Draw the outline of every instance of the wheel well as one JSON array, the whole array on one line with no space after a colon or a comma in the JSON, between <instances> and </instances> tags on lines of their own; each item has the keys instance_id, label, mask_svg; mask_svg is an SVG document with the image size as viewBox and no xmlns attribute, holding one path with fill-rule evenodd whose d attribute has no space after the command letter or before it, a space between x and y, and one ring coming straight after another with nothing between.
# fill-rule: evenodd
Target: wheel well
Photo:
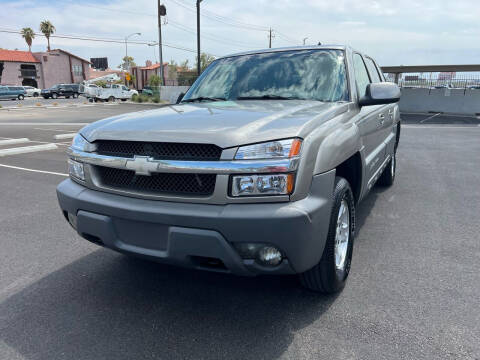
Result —
<instances>
[{"instance_id":1,"label":"wheel well","mask_svg":"<svg viewBox=\"0 0 480 360\"><path fill-rule=\"evenodd\" d=\"M358 202L360 196L362 183L362 165L359 151L352 156L348 159L336 167L336 175L344 178L348 181L352 189L354 196L356 202Z\"/></svg>"}]
</instances>

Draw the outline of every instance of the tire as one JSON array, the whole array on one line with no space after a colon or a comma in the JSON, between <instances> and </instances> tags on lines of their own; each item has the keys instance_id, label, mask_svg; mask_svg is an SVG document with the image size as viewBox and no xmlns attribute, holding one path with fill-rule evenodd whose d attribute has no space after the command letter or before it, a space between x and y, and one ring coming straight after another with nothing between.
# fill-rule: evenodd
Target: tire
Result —
<instances>
[{"instance_id":1,"label":"tire","mask_svg":"<svg viewBox=\"0 0 480 360\"><path fill-rule=\"evenodd\" d=\"M127 99L121 99L122 103L123 102L127 101Z\"/></svg>"},{"instance_id":2,"label":"tire","mask_svg":"<svg viewBox=\"0 0 480 360\"><path fill-rule=\"evenodd\" d=\"M18 100L24 100L24 95L20 94L18 96Z\"/></svg>"},{"instance_id":3,"label":"tire","mask_svg":"<svg viewBox=\"0 0 480 360\"><path fill-rule=\"evenodd\" d=\"M51 96L52 99L57 99L58 97L59 96L55 93L54 92Z\"/></svg>"},{"instance_id":4,"label":"tire","mask_svg":"<svg viewBox=\"0 0 480 360\"><path fill-rule=\"evenodd\" d=\"M115 102L115 97L114 96L110 96L107 101L110 102Z\"/></svg>"},{"instance_id":5,"label":"tire","mask_svg":"<svg viewBox=\"0 0 480 360\"><path fill-rule=\"evenodd\" d=\"M35 92L33 95L33 97L38 97L39 95L40 94Z\"/></svg>"},{"instance_id":6,"label":"tire","mask_svg":"<svg viewBox=\"0 0 480 360\"><path fill-rule=\"evenodd\" d=\"M79 94L78 93L74 93L73 96L73 98L78 98L79 96Z\"/></svg>"},{"instance_id":7,"label":"tire","mask_svg":"<svg viewBox=\"0 0 480 360\"><path fill-rule=\"evenodd\" d=\"M347 180L336 176L333 194L333 201L328 233L322 256L318 264L311 269L298 275L303 286L310 290L325 294L335 293L343 289L349 274L353 250L355 222L355 206L353 193ZM339 220L343 215L343 224L348 226L348 231L344 226L342 232L338 231ZM336 241L344 239L339 244L337 253L336 251ZM336 257L336 254L343 254L343 257ZM348 225L345 223L348 218Z\"/></svg>"},{"instance_id":8,"label":"tire","mask_svg":"<svg viewBox=\"0 0 480 360\"><path fill-rule=\"evenodd\" d=\"M379 179L378 180L377 184L381 186L388 187L393 185L395 179L396 169L396 153L394 152L390 160Z\"/></svg>"},{"instance_id":9,"label":"tire","mask_svg":"<svg viewBox=\"0 0 480 360\"><path fill-rule=\"evenodd\" d=\"M45 99L48 99L50 97L48 96L41 96Z\"/></svg>"}]
</instances>

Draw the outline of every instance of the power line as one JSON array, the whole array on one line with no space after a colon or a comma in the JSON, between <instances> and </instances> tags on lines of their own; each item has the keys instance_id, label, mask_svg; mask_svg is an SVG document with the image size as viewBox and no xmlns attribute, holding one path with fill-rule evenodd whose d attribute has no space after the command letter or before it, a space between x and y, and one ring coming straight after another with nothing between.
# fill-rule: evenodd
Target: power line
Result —
<instances>
[{"instance_id":1,"label":"power line","mask_svg":"<svg viewBox=\"0 0 480 360\"><path fill-rule=\"evenodd\" d=\"M93 37L85 36L65 35L59 34L50 35L51 38L58 38L76 40L97 42L125 44L125 39L110 39ZM170 44L163 42L162 45L167 47L189 52L196 53L196 50L180 46ZM155 41L128 41L128 44L147 45L152 43ZM16 30L0 29L0 33L6 33L21 34L21 30ZM35 33L36 36L45 36L44 34L40 33Z\"/></svg>"}]
</instances>

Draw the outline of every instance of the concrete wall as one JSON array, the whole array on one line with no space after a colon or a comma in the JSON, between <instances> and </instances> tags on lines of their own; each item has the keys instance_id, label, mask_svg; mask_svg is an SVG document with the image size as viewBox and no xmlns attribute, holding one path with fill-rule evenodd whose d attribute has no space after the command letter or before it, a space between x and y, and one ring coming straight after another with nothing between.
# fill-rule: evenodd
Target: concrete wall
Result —
<instances>
[{"instance_id":1,"label":"concrete wall","mask_svg":"<svg viewBox=\"0 0 480 360\"><path fill-rule=\"evenodd\" d=\"M10 62L3 62L4 66L0 84L3 85L11 85L22 86L23 77L21 75L20 67L22 64L29 65L35 65L37 72L37 78L35 79L37 82L39 87L41 87L43 82L42 77L41 65L38 63L32 63Z\"/></svg>"},{"instance_id":2,"label":"concrete wall","mask_svg":"<svg viewBox=\"0 0 480 360\"><path fill-rule=\"evenodd\" d=\"M472 115L480 113L480 89L433 89L411 88L402 88L402 96L399 105L402 112L436 112Z\"/></svg>"},{"instance_id":3,"label":"concrete wall","mask_svg":"<svg viewBox=\"0 0 480 360\"><path fill-rule=\"evenodd\" d=\"M167 101L171 103L175 103L178 97L182 92L185 93L189 90L189 86L162 86L160 90L160 99L164 101Z\"/></svg>"}]
</instances>

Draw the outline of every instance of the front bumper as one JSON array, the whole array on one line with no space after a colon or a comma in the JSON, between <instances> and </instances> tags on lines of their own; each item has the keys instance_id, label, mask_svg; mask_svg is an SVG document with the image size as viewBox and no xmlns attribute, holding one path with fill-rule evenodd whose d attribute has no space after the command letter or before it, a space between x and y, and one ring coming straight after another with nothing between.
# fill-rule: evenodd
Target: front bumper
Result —
<instances>
[{"instance_id":1,"label":"front bumper","mask_svg":"<svg viewBox=\"0 0 480 360\"><path fill-rule=\"evenodd\" d=\"M133 198L89 189L74 182L69 179L62 182L57 188L57 194L60 206L65 215L69 213L77 216L76 230L82 237L111 249L144 257L161 262L187 267L218 271L229 272L240 275L254 275L262 273L288 274L304 272L317 264L323 252L330 220L331 204L335 172L331 171L313 177L310 193L306 198L295 202L271 203L231 204L222 205L181 203ZM279 248L286 257L277 267L265 267L252 260L241 259L232 244L239 242L254 242L271 244ZM215 259L209 263L198 259ZM220 261L223 266L219 267L216 260Z\"/></svg>"}]
</instances>

